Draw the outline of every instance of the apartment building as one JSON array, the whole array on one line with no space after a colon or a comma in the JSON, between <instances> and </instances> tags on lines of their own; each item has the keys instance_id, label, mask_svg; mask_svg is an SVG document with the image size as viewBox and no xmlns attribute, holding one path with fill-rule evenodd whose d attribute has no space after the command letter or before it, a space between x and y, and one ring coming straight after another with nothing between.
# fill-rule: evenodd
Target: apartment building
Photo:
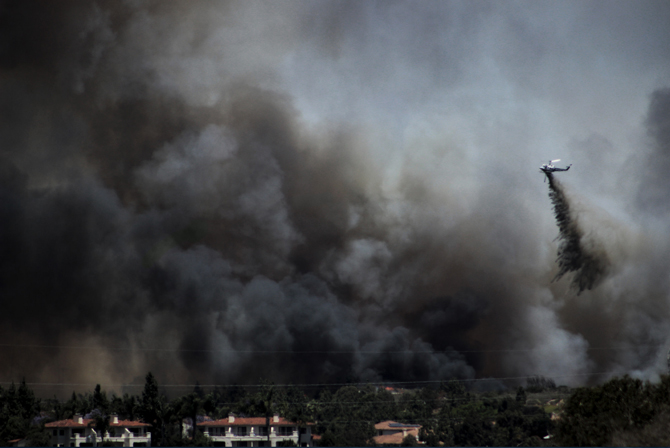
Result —
<instances>
[{"instance_id":1,"label":"apartment building","mask_svg":"<svg viewBox=\"0 0 670 448\"><path fill-rule=\"evenodd\" d=\"M76 447L97 446L103 442L102 435L95 431L94 419L85 419L80 415L76 415L71 419L61 420L45 424L45 428L52 433L52 446L67 447ZM151 446L151 434L148 430L150 425L139 421L119 420L117 415L113 415L110 419L110 427L104 435L104 441L120 447L146 447Z\"/></svg>"},{"instance_id":2,"label":"apartment building","mask_svg":"<svg viewBox=\"0 0 670 448\"><path fill-rule=\"evenodd\" d=\"M260 447L267 446L274 447L284 441L291 441L298 446L312 446L311 423L301 425L300 427L296 424L276 415L270 418L269 439L268 443L268 430L265 417L237 417L230 413L228 418L203 422L196 425L203 431L204 435L210 438L215 446L238 447Z\"/></svg>"}]
</instances>

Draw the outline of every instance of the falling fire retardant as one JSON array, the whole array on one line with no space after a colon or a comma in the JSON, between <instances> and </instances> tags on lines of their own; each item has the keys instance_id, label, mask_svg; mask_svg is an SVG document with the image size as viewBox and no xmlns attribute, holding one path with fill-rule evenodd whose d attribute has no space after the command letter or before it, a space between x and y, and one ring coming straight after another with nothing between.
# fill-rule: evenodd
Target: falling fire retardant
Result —
<instances>
[{"instance_id":1,"label":"falling fire retardant","mask_svg":"<svg viewBox=\"0 0 670 448\"><path fill-rule=\"evenodd\" d=\"M553 281L560 280L566 273L574 273L570 286L576 291L578 295L597 286L606 276L609 263L607 255L603 249L598 249L597 243L591 239L585 238L584 232L580 227L576 216L572 213L569 201L560 182L554 178L554 173L546 172L549 188L549 194L553 207L556 223L559 229L559 235L557 239L559 243L557 261L559 269Z\"/></svg>"}]
</instances>

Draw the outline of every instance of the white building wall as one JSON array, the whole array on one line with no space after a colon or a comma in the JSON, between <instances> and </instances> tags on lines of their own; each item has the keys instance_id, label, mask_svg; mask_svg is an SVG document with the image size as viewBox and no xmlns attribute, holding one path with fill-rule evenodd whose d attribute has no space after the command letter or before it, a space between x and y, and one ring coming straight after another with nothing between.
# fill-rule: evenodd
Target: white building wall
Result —
<instances>
[{"instance_id":1,"label":"white building wall","mask_svg":"<svg viewBox=\"0 0 670 448\"><path fill-rule=\"evenodd\" d=\"M52 446L71 447L69 446L79 447L83 444L91 443L94 447L103 442L93 428L84 428L83 434L75 433L72 428L50 428L52 431ZM105 441L109 441L115 443L122 443L122 446L127 447L138 446L138 444L146 444L147 447L151 446L151 433L143 430L141 435L135 435L127 428L117 426L111 434L108 431L105 436ZM56 430L56 435L53 434L53 430ZM116 431L121 432L118 436Z\"/></svg>"},{"instance_id":2,"label":"white building wall","mask_svg":"<svg viewBox=\"0 0 670 448\"><path fill-rule=\"evenodd\" d=\"M237 426L219 427L210 427L204 426L204 430L203 434L214 442L221 443L225 443L227 447L237 446L235 444L239 442L247 442L248 446L254 447L263 446L267 443L267 436L261 434L261 427L257 426L249 426L246 431L246 435L238 435ZM275 447L284 440L292 440L297 446L311 446L311 428L307 426L305 434L299 434L299 428L295 426L293 431L286 435L279 435L279 427L271 426L270 441L270 446Z\"/></svg>"}]
</instances>

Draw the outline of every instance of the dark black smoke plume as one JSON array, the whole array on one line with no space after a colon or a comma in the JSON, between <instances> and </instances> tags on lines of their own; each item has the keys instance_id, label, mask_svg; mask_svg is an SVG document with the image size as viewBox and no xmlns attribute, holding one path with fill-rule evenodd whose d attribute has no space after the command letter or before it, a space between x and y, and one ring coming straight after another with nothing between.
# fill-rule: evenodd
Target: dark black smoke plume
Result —
<instances>
[{"instance_id":1,"label":"dark black smoke plume","mask_svg":"<svg viewBox=\"0 0 670 448\"><path fill-rule=\"evenodd\" d=\"M578 295L585 290L590 290L597 286L606 276L610 263L606 253L602 250L598 250L594 247L586 247L584 232L579 225L577 218L572 213L569 201L560 183L550 171L546 173L549 186L549 196L553 205L556 223L559 228L557 262L560 269L552 281L560 280L567 273L574 273L571 283L572 289L576 291Z\"/></svg>"},{"instance_id":2,"label":"dark black smoke plume","mask_svg":"<svg viewBox=\"0 0 670 448\"><path fill-rule=\"evenodd\" d=\"M495 186L504 181L509 189L489 188L494 178L484 174L503 133L511 161L529 156L517 144L541 128L532 116L519 128L493 119L507 131L476 125L506 114L496 93L499 81L522 102L545 93L545 85L578 86L569 75L552 78L555 66L574 67L550 56L565 53L565 42L548 38L535 13L553 24L562 11L478 3L426 2L414 12L412 2L116 1L0 1L0 381L120 384L142 379L148 370L169 383L254 382L265 376L277 382L415 381L477 376L564 375L563 383L587 382L589 372L654 368L652 350L641 359L636 344L662 341L666 332L663 302L646 298L663 296L667 257L662 252L637 264L618 282L605 282L588 301L563 301L560 284L547 285L546 277L554 268L534 197L516 163L495 163ZM578 292L597 285L608 265L575 223L559 185L549 179L562 237L558 277L572 272ZM634 28L642 46L668 28L654 8L646 8L634 7L659 21L654 35L647 24ZM562 24L584 17L590 34L613 22L573 11ZM590 351L618 334L632 348L623 352ZM667 98L660 96L649 124L664 130ZM481 90L482 81L469 81L484 68L497 81ZM667 198L668 183L658 181L654 201ZM565 33L582 51L587 49L578 33ZM613 266L627 261L612 250ZM642 295L650 284L660 292ZM667 141L667 131L653 134Z\"/></svg>"},{"instance_id":3,"label":"dark black smoke plume","mask_svg":"<svg viewBox=\"0 0 670 448\"><path fill-rule=\"evenodd\" d=\"M419 279L394 257L423 265L420 255L390 243L390 230L379 210L384 201L375 194L375 176L356 159L356 145L346 130L306 130L286 94L262 87L254 79L224 72L246 62L242 48L253 50L254 44L234 44L245 31L232 25L230 3L138 2L67 2L57 8L48 2L0 2L0 74L0 155L0 295L3 307L0 323L0 378L8 381L25 375L29 381L83 382L129 382L151 369L166 382L258 381L263 376L281 382L340 382L344 380L416 380L474 376L474 370L452 346L470 344L461 334L477 323L477 313L447 341L427 341L414 329L423 312L404 318L405 294L436 295L443 289L434 286L422 291L411 285ZM243 55L220 66L223 72L205 80L198 67L187 66L231 54ZM222 47L207 39L230 32L223 56L208 53ZM390 292L401 268L410 275L398 294ZM202 91L185 92L193 81L210 87L210 96L197 97Z\"/></svg>"}]
</instances>

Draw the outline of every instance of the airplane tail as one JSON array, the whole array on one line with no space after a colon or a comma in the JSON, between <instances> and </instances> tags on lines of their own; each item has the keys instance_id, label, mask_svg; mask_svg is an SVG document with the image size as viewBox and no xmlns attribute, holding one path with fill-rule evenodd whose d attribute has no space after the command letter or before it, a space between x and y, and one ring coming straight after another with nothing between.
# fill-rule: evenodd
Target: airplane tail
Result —
<instances>
[{"instance_id":1,"label":"airplane tail","mask_svg":"<svg viewBox=\"0 0 670 448\"><path fill-rule=\"evenodd\" d=\"M572 165L573 164L569 164L566 168L566 171L569 170Z\"/></svg>"}]
</instances>

